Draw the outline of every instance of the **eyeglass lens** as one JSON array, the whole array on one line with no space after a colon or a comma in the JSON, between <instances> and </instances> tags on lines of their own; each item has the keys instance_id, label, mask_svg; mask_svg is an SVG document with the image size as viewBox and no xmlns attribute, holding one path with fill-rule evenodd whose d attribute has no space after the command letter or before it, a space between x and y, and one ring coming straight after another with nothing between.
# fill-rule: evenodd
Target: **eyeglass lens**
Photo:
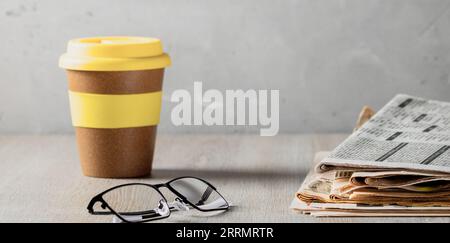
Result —
<instances>
[{"instance_id":1,"label":"eyeglass lens","mask_svg":"<svg viewBox=\"0 0 450 243\"><path fill-rule=\"evenodd\" d=\"M201 180L194 178L181 178L173 181L168 184L179 193L183 195L189 202L195 205L199 208L205 210L219 209L228 207L228 205L224 198L215 190L207 184Z\"/></svg>"},{"instance_id":2,"label":"eyeglass lens","mask_svg":"<svg viewBox=\"0 0 450 243\"><path fill-rule=\"evenodd\" d=\"M153 219L151 220L167 217L170 213L169 207L166 201L156 189L152 187L144 185L127 185L115 189L108 192L103 195L103 198L114 211L129 221L143 221ZM138 217L129 217L131 216L140 216Z\"/></svg>"}]
</instances>

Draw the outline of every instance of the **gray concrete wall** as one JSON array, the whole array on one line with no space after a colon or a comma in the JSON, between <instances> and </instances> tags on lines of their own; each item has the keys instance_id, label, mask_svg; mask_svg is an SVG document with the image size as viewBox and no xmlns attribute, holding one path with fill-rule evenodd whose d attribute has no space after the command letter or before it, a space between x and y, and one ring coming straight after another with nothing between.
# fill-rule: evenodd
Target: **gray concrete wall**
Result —
<instances>
[{"instance_id":1,"label":"gray concrete wall","mask_svg":"<svg viewBox=\"0 0 450 243\"><path fill-rule=\"evenodd\" d=\"M450 1L440 0L296 0L158 0L64 0L1 0L0 5L0 133L59 133L72 131L68 110L67 87L64 72L57 67L58 56L65 50L66 40L77 37L103 35L132 35L153 36L161 38L173 59L173 66L167 70L164 88L165 95L160 132L253 132L257 128L241 127L174 127L170 121L170 111L174 105L168 100L174 89L184 88L193 89L193 81L203 81L205 89L280 89L280 132L331 132L350 131L360 107L365 104L379 108L397 93L405 93L450 101L450 12Z\"/></svg>"}]
</instances>

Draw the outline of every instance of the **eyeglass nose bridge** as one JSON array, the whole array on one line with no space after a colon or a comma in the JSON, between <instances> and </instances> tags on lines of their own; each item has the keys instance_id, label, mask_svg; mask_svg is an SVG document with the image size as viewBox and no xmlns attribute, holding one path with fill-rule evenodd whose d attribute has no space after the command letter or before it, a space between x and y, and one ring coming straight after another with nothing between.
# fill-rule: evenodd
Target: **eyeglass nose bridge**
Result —
<instances>
[{"instance_id":1,"label":"eyeglass nose bridge","mask_svg":"<svg viewBox=\"0 0 450 243\"><path fill-rule=\"evenodd\" d=\"M168 188L166 184L162 183L160 184L154 184L153 186L158 189L164 187Z\"/></svg>"},{"instance_id":2,"label":"eyeglass nose bridge","mask_svg":"<svg viewBox=\"0 0 450 243\"><path fill-rule=\"evenodd\" d=\"M160 188L165 188L169 190L172 193L178 197L174 200L185 205L189 205L190 204L186 197L174 189L166 183L162 183L160 184L153 184L153 187L156 188L163 197L165 199L166 199L164 195L165 194L160 191Z\"/></svg>"},{"instance_id":3,"label":"eyeglass nose bridge","mask_svg":"<svg viewBox=\"0 0 450 243\"><path fill-rule=\"evenodd\" d=\"M178 197L174 200L178 200L183 203L188 204L189 204L185 196L180 193L167 184L166 183L162 183L160 184L156 184L152 185L164 196L164 193L163 193L158 189L163 188L169 189L168 190L172 193L174 194Z\"/></svg>"}]
</instances>

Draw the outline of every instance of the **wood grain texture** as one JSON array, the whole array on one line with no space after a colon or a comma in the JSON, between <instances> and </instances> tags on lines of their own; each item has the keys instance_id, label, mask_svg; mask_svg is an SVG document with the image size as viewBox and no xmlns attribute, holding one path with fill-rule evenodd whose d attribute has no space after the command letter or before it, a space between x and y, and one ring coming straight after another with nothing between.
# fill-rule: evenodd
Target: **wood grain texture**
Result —
<instances>
[{"instance_id":1,"label":"wood grain texture","mask_svg":"<svg viewBox=\"0 0 450 243\"><path fill-rule=\"evenodd\" d=\"M225 197L235 205L230 211L219 215L207 216L192 212L176 212L162 222L450 222L450 218L335 218L317 219L291 212L289 205L310 167L310 162L315 152L332 148L346 137L342 134L334 135L281 135L274 137L263 137L248 135L159 135L157 139L155 159L152 177L139 179L100 179L84 177L81 173L73 135L29 136L0 136L0 222L111 222L112 216L92 216L87 213L86 207L91 197L108 188L122 183L131 182L160 183L177 176L192 175L201 177L213 183Z\"/></svg>"},{"instance_id":2,"label":"wood grain texture","mask_svg":"<svg viewBox=\"0 0 450 243\"><path fill-rule=\"evenodd\" d=\"M69 83L69 90L76 92L80 92L102 94L131 94L152 92L161 91L162 89L162 83L164 75L164 69L157 69L153 70L127 71L114 71L110 72L102 71L83 71L67 70L67 75Z\"/></svg>"},{"instance_id":3,"label":"wood grain texture","mask_svg":"<svg viewBox=\"0 0 450 243\"><path fill-rule=\"evenodd\" d=\"M78 127L75 128L79 155L84 175L103 178L122 178L139 177L145 175L149 175L151 171L157 126L147 126L145 127L124 128L116 129L102 129Z\"/></svg>"}]
</instances>

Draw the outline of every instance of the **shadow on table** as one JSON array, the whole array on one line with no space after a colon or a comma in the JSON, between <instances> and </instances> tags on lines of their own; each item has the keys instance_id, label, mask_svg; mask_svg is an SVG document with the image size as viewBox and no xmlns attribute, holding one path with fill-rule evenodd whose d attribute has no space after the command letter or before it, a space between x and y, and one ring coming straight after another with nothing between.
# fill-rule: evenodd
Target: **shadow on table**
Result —
<instances>
[{"instance_id":1,"label":"shadow on table","mask_svg":"<svg viewBox=\"0 0 450 243\"><path fill-rule=\"evenodd\" d=\"M194 176L207 179L208 178L223 179L221 178L232 179L246 180L263 179L271 180L290 179L300 179L306 177L306 171L295 170L289 171L290 170L282 171L255 171L233 170L209 170L201 169L203 170L195 169L160 169L154 168L150 177L150 178L155 179L171 179L176 177L185 176Z\"/></svg>"}]
</instances>

